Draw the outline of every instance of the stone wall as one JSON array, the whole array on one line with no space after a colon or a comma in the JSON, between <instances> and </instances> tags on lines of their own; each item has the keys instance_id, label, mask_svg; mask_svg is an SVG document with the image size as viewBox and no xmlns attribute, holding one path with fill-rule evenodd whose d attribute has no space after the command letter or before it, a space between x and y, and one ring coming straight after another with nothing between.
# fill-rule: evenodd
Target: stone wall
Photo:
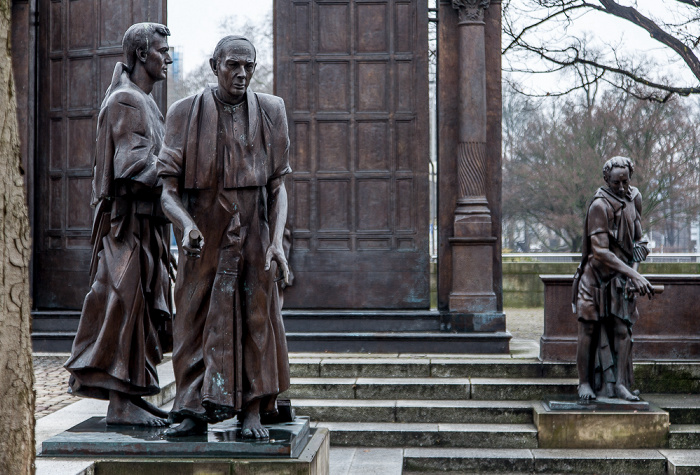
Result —
<instances>
[{"instance_id":1,"label":"stone wall","mask_svg":"<svg viewBox=\"0 0 700 475\"><path fill-rule=\"evenodd\" d=\"M503 262L503 284L504 308L535 308L544 306L544 286L539 276L554 274L569 275L573 276L578 265L577 263L510 262ZM644 274L700 274L700 263L643 263L640 267L640 271Z\"/></svg>"}]
</instances>

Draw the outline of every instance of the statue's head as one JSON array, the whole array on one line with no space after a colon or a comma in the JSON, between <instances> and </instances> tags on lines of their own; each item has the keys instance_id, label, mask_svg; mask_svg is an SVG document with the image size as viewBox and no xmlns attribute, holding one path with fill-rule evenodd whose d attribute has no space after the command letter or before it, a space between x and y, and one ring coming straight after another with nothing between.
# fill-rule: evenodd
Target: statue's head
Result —
<instances>
[{"instance_id":1,"label":"statue's head","mask_svg":"<svg viewBox=\"0 0 700 475\"><path fill-rule=\"evenodd\" d=\"M634 165L631 159L626 157L616 156L605 162L603 169L603 175L604 179L611 191L618 196L623 197L629 193L630 180L631 180L634 170Z\"/></svg>"},{"instance_id":2,"label":"statue's head","mask_svg":"<svg viewBox=\"0 0 700 475\"><path fill-rule=\"evenodd\" d=\"M145 22L132 25L124 34L122 45L127 67L132 72L137 64L141 64L151 78L155 81L166 79L167 75L167 65L172 63L167 38L170 34L170 30L162 24Z\"/></svg>"},{"instance_id":3,"label":"statue's head","mask_svg":"<svg viewBox=\"0 0 700 475\"><path fill-rule=\"evenodd\" d=\"M256 51L254 46L246 37L232 36L227 36L219 41L210 62L211 68L218 81L220 98L228 103L235 104L242 101L256 68Z\"/></svg>"}]
</instances>

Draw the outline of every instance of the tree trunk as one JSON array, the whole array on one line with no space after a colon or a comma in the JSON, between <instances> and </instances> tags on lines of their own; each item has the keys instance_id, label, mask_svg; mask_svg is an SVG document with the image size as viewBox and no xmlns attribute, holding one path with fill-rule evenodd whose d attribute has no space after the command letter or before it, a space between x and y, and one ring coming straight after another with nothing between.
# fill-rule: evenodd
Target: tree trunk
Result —
<instances>
[{"instance_id":1,"label":"tree trunk","mask_svg":"<svg viewBox=\"0 0 700 475\"><path fill-rule=\"evenodd\" d=\"M9 40L10 32L11 0L0 0L0 257L0 470L1 474L34 474L34 429L35 425L34 412L35 397L33 387L30 302L28 268L31 249L30 231L22 176L16 108L16 100Z\"/></svg>"}]
</instances>

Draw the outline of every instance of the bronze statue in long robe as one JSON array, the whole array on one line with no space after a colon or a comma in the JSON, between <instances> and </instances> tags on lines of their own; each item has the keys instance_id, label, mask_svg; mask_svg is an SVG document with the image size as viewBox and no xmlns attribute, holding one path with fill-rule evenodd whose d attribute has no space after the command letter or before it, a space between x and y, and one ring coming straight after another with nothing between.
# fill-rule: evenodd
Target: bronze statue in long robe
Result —
<instances>
[{"instance_id":1,"label":"bronze statue in long robe","mask_svg":"<svg viewBox=\"0 0 700 475\"><path fill-rule=\"evenodd\" d=\"M152 96L132 81L131 73L138 75L147 86L165 77L152 77L146 66L156 71L170 63L165 40L167 28L154 24L138 24L131 28L142 36L150 34L150 55L156 46L160 61L148 56L145 62L129 66L118 62L98 116L92 204L95 208L92 236L93 253L90 274L90 289L84 301L79 326L70 357L65 366L71 374L69 384L73 393L82 396L110 400L107 422L118 424L164 425L163 413L140 398L160 392L156 366L162 361L164 348L158 333L170 325L172 306L169 248L169 226L160 206L160 189L157 185L156 160L161 147L164 133L164 120Z\"/></svg>"},{"instance_id":2,"label":"bronze statue in long robe","mask_svg":"<svg viewBox=\"0 0 700 475\"><path fill-rule=\"evenodd\" d=\"M266 258L273 242L282 254L282 233L286 216L286 193L284 189L284 176L291 172L288 159L289 141L284 103L279 97L247 91L237 104L223 101L221 78L219 84L173 104L168 113L164 143L158 162L158 174L164 181L163 205L166 213L177 204L183 206L172 214L179 246L179 266L175 289L177 315L173 324L174 346L173 359L176 381L176 397L170 417L173 422L186 421L170 435L183 435L204 430L206 423L214 423L244 412L252 403L259 404L259 416L276 412L276 396L289 387L288 354L277 289L275 263L267 270ZM186 221L200 233L205 243L196 257L182 244L188 241ZM167 193L168 178L173 185L172 196Z\"/></svg>"}]
</instances>

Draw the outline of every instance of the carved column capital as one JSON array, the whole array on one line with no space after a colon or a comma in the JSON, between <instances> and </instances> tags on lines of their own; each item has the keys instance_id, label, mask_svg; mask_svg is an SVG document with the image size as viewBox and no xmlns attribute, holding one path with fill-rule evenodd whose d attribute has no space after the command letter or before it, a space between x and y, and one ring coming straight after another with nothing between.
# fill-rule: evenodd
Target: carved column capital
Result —
<instances>
[{"instance_id":1,"label":"carved column capital","mask_svg":"<svg viewBox=\"0 0 700 475\"><path fill-rule=\"evenodd\" d=\"M491 0L451 0L452 7L457 10L459 17L459 24L478 23L484 23L484 10L489 7Z\"/></svg>"}]
</instances>

